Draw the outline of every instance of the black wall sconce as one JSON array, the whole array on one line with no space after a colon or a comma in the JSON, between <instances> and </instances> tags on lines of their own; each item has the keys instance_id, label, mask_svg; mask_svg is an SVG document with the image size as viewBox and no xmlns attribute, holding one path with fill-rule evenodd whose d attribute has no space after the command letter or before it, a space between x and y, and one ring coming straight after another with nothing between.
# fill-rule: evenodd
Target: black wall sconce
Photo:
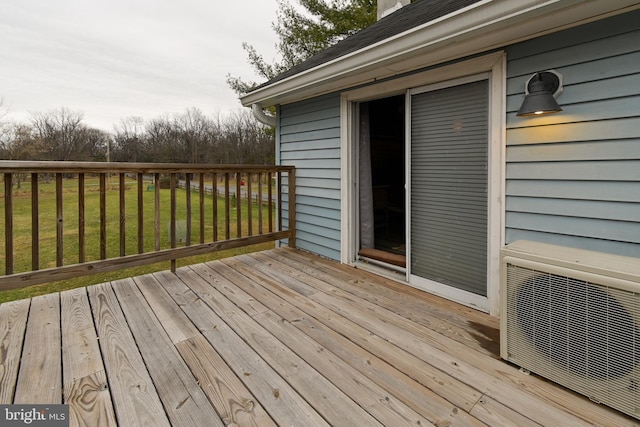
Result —
<instances>
[{"instance_id":1,"label":"black wall sconce","mask_svg":"<svg viewBox=\"0 0 640 427\"><path fill-rule=\"evenodd\" d=\"M562 111L555 98L561 94L563 89L562 80L562 75L554 70L549 70L536 73L528 79L525 85L525 98L517 114L518 117L522 117L548 114Z\"/></svg>"}]
</instances>

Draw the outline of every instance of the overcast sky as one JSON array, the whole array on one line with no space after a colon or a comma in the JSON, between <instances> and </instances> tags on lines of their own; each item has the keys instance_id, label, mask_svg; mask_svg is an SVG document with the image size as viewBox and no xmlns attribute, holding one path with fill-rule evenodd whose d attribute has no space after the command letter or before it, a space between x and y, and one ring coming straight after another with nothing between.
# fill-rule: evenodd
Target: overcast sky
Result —
<instances>
[{"instance_id":1,"label":"overcast sky","mask_svg":"<svg viewBox=\"0 0 640 427\"><path fill-rule=\"evenodd\" d=\"M0 0L0 96L9 112L8 118L19 121L27 120L30 112L47 112L65 107L83 113L86 125L109 131L124 117L139 116L146 120L168 114L181 113L190 107L198 107L205 115L224 114L242 109L235 93L226 85L226 74L240 76L247 80L262 81L251 70L241 45L244 40L253 45L270 63L275 57L276 35L272 28L278 7L275 0Z\"/></svg>"}]
</instances>

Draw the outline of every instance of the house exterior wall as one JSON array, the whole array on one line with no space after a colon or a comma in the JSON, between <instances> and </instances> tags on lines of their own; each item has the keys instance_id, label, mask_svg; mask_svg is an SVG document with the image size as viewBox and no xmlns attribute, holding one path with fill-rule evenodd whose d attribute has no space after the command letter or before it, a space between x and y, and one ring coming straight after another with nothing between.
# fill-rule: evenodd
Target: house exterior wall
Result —
<instances>
[{"instance_id":1,"label":"house exterior wall","mask_svg":"<svg viewBox=\"0 0 640 427\"><path fill-rule=\"evenodd\" d=\"M633 12L510 46L507 51L506 214L506 243L524 239L631 256L640 257L640 12ZM519 118L515 116L523 98L524 82L533 72L552 68L564 75L564 91L557 99L564 111L557 114L533 118Z\"/></svg>"},{"instance_id":2,"label":"house exterior wall","mask_svg":"<svg viewBox=\"0 0 640 427\"><path fill-rule=\"evenodd\" d=\"M296 240L296 247L336 260L340 260L340 232L341 228L340 211L341 202L340 179L340 94L331 94L309 100L280 106L278 111L279 123L277 135L277 154L279 164L296 166L296 217L297 221ZM286 209L283 213L283 221L286 225L288 216Z\"/></svg>"},{"instance_id":3,"label":"house exterior wall","mask_svg":"<svg viewBox=\"0 0 640 427\"><path fill-rule=\"evenodd\" d=\"M523 239L631 256L640 257L640 10L538 38L507 47L507 89L505 199L505 244ZM297 247L340 261L340 94L335 93L279 107L277 135L278 157L280 164L297 166ZM534 72L553 68L564 76L564 91L557 100L565 111L553 115L530 118L515 117L523 98L524 83Z\"/></svg>"}]
</instances>

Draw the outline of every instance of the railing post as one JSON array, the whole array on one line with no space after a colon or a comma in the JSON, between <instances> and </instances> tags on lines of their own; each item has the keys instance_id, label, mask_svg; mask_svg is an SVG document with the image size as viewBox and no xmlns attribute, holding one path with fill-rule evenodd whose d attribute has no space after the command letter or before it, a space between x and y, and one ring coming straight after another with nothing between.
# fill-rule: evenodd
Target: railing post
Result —
<instances>
[{"instance_id":1,"label":"railing post","mask_svg":"<svg viewBox=\"0 0 640 427\"><path fill-rule=\"evenodd\" d=\"M170 246L172 249L176 248L176 174L171 172L170 177ZM174 274L176 270L176 259L172 257L171 262L171 270Z\"/></svg>"},{"instance_id":2,"label":"railing post","mask_svg":"<svg viewBox=\"0 0 640 427\"><path fill-rule=\"evenodd\" d=\"M160 236L160 187L160 174L155 172L154 177L154 228L155 250L159 251L161 247Z\"/></svg>"},{"instance_id":3,"label":"railing post","mask_svg":"<svg viewBox=\"0 0 640 427\"><path fill-rule=\"evenodd\" d=\"M205 189L204 174L202 171L199 175L199 217L200 223L199 228L200 234L200 238L199 240L200 244L203 244L205 240L205 232L204 234L205 227L205 223L204 219L205 211L204 207L205 205Z\"/></svg>"},{"instance_id":4,"label":"railing post","mask_svg":"<svg viewBox=\"0 0 640 427\"><path fill-rule=\"evenodd\" d=\"M12 189L13 185L11 173L5 173L4 176L5 202L5 275L13 274L13 204Z\"/></svg>"},{"instance_id":5,"label":"railing post","mask_svg":"<svg viewBox=\"0 0 640 427\"><path fill-rule=\"evenodd\" d=\"M84 263L86 259L86 245L85 222L85 177L83 172L78 175L78 263Z\"/></svg>"},{"instance_id":6,"label":"railing post","mask_svg":"<svg viewBox=\"0 0 640 427\"><path fill-rule=\"evenodd\" d=\"M257 197L258 211L258 234L262 234L263 232L263 188L262 190L263 184L263 173L259 171L258 176L258 193Z\"/></svg>"},{"instance_id":7,"label":"railing post","mask_svg":"<svg viewBox=\"0 0 640 427\"><path fill-rule=\"evenodd\" d=\"M273 191L272 186L273 176L271 172L268 172L267 176L268 182L268 231L272 233L274 229L273 224Z\"/></svg>"},{"instance_id":8,"label":"railing post","mask_svg":"<svg viewBox=\"0 0 640 427\"><path fill-rule=\"evenodd\" d=\"M218 228L219 224L218 213L218 176L216 172L212 172L212 199L213 203L212 208L212 216L213 238L214 242L218 240Z\"/></svg>"},{"instance_id":9,"label":"railing post","mask_svg":"<svg viewBox=\"0 0 640 427\"><path fill-rule=\"evenodd\" d=\"M137 173L137 215L137 224L138 254L142 254L144 251L144 188L144 175L141 173Z\"/></svg>"},{"instance_id":10,"label":"railing post","mask_svg":"<svg viewBox=\"0 0 640 427\"><path fill-rule=\"evenodd\" d=\"M99 176L100 196L100 259L104 260L107 256L106 229L106 194L107 190L106 185L106 174L101 172Z\"/></svg>"},{"instance_id":11,"label":"railing post","mask_svg":"<svg viewBox=\"0 0 640 427\"><path fill-rule=\"evenodd\" d=\"M295 248L296 246L296 194L295 173L295 169L291 168L288 172L288 196L289 218L289 231L290 235L288 243L288 247Z\"/></svg>"},{"instance_id":12,"label":"railing post","mask_svg":"<svg viewBox=\"0 0 640 427\"><path fill-rule=\"evenodd\" d=\"M241 211L242 213L241 206L241 176L240 172L236 172L236 237L238 238L242 236L242 216Z\"/></svg>"},{"instance_id":13,"label":"railing post","mask_svg":"<svg viewBox=\"0 0 640 427\"><path fill-rule=\"evenodd\" d=\"M253 213L252 208L252 174L248 172L245 186L246 184L247 204L247 228L248 230L247 235L252 237L253 233L253 226L252 217Z\"/></svg>"},{"instance_id":14,"label":"railing post","mask_svg":"<svg viewBox=\"0 0 640 427\"><path fill-rule=\"evenodd\" d=\"M59 172L56 175L56 218L57 222L56 233L57 244L56 259L56 266L61 267L64 262L64 222L63 199L63 173Z\"/></svg>"},{"instance_id":15,"label":"railing post","mask_svg":"<svg viewBox=\"0 0 640 427\"><path fill-rule=\"evenodd\" d=\"M126 255L126 217L125 194L125 188L126 184L125 179L125 174L121 172L119 174L119 229L120 251L120 255L121 257Z\"/></svg>"},{"instance_id":16,"label":"railing post","mask_svg":"<svg viewBox=\"0 0 640 427\"><path fill-rule=\"evenodd\" d=\"M279 169L276 174L277 186L278 186L277 197L277 225L278 231L283 231L283 186L284 186L282 178L282 173Z\"/></svg>"},{"instance_id":17,"label":"railing post","mask_svg":"<svg viewBox=\"0 0 640 427\"><path fill-rule=\"evenodd\" d=\"M192 209L191 186L191 178L190 173L186 173L185 179L186 203L186 238L185 242L187 247L191 245L192 219L192 214L191 216Z\"/></svg>"},{"instance_id":18,"label":"railing post","mask_svg":"<svg viewBox=\"0 0 640 427\"><path fill-rule=\"evenodd\" d=\"M224 183L225 199L225 239L228 240L230 239L230 195L229 174L227 171L224 176L225 184Z\"/></svg>"},{"instance_id":19,"label":"railing post","mask_svg":"<svg viewBox=\"0 0 640 427\"><path fill-rule=\"evenodd\" d=\"M39 226L39 198L38 175L37 173L31 173L31 191L32 223L32 270L39 270L40 266L39 250L40 244L39 237L40 233Z\"/></svg>"}]
</instances>

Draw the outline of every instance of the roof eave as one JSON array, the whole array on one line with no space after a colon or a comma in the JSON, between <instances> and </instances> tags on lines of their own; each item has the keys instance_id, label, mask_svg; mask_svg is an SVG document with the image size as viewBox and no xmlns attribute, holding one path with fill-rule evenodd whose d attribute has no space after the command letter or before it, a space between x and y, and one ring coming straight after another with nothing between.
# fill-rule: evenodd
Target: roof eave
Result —
<instances>
[{"instance_id":1,"label":"roof eave","mask_svg":"<svg viewBox=\"0 0 640 427\"><path fill-rule=\"evenodd\" d=\"M244 106L258 104L264 107L292 102L352 87L406 72L505 46L517 42L635 9L640 8L640 4L636 1L628 0L588 1L580 0L485 0L380 42L248 93L240 98Z\"/></svg>"}]
</instances>

